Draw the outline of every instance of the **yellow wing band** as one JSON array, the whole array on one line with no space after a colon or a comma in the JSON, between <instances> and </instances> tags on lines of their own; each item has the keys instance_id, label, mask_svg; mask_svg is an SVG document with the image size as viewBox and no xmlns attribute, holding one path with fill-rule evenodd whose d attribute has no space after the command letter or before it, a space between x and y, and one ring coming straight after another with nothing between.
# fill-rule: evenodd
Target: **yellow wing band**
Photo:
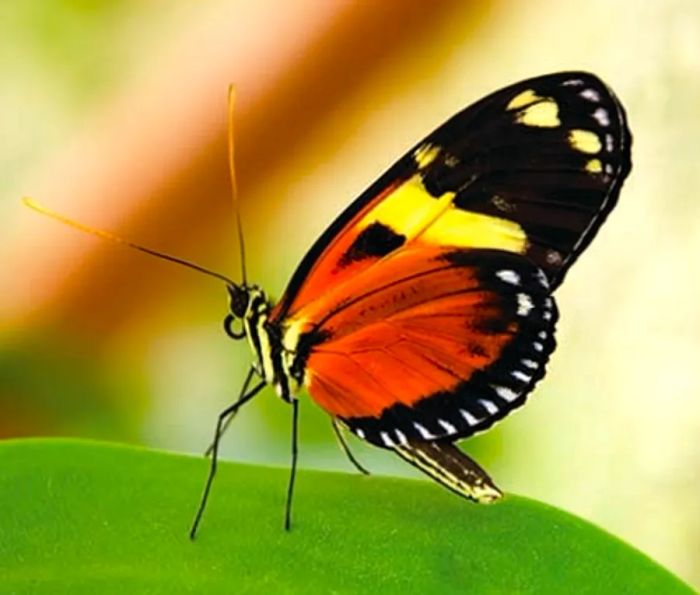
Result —
<instances>
[{"instance_id":1,"label":"yellow wing band","mask_svg":"<svg viewBox=\"0 0 700 595\"><path fill-rule=\"evenodd\" d=\"M524 253L527 245L527 236L522 227L513 221L457 208L453 203L456 193L448 192L437 198L428 193L420 177L417 173L387 196L358 223L357 233L361 232L371 224L378 222L390 228L398 234L404 235L408 241L419 239L427 244L451 246L462 248L483 248L500 249L517 253Z\"/></svg>"}]
</instances>

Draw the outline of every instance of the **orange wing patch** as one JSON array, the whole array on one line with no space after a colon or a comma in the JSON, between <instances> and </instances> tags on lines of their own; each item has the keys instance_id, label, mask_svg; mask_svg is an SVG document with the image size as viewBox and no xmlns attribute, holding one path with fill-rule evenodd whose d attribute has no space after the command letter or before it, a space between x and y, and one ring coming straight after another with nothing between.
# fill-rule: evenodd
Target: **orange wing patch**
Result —
<instances>
[{"instance_id":1,"label":"orange wing patch","mask_svg":"<svg viewBox=\"0 0 700 595\"><path fill-rule=\"evenodd\" d=\"M354 331L341 327L342 338L330 340L314 350L308 361L309 392L319 405L337 417L379 416L386 407L399 403L409 406L434 392L454 390L459 383L469 379L476 370L483 369L499 358L503 349L517 330L517 323L513 322L492 333L488 325L500 325L501 309L498 304L498 297L492 293L466 289L464 294L446 297L413 307ZM370 310L384 310L393 298L391 290L373 297L364 305Z\"/></svg>"},{"instance_id":2,"label":"orange wing patch","mask_svg":"<svg viewBox=\"0 0 700 595\"><path fill-rule=\"evenodd\" d=\"M368 269L380 259L389 255L394 258L396 254L416 244L422 247L488 248L501 249L517 253L525 252L526 235L518 223L454 207L455 192L446 192L437 197L429 193L423 184L420 172L406 179L393 181L347 223L342 232L327 246L301 286L286 316L298 315L297 308L321 298L330 287L336 287ZM424 163L429 163L420 152L416 159Z\"/></svg>"},{"instance_id":3,"label":"orange wing patch","mask_svg":"<svg viewBox=\"0 0 700 595\"><path fill-rule=\"evenodd\" d=\"M291 325L298 340L297 351L311 397L325 410L338 417L369 442L387 446L381 432L395 431L393 443L401 442L401 437L423 439L427 436L456 435L470 432L518 405L544 371L544 365L554 346L552 335L556 316L545 277L526 259L500 251L443 249L412 246L323 296L301 309ZM440 413L440 399L457 399L459 404ZM425 406L438 400L437 413L425 416ZM416 428L411 412L415 412L421 421Z\"/></svg>"},{"instance_id":4,"label":"orange wing patch","mask_svg":"<svg viewBox=\"0 0 700 595\"><path fill-rule=\"evenodd\" d=\"M287 303L284 299L278 303L272 314L272 319L279 319L281 315L291 315L296 309L296 304L305 304L324 294L328 287L335 285L345 279L351 278L369 267L385 254L376 245L388 245L392 250L403 244L405 238L395 237L390 234L382 236L382 230L368 231L364 238L359 236L355 229L361 221L403 182L399 179L391 182L354 215L347 222L322 251L322 257L316 260L300 281L298 292L294 296L294 305ZM359 253L363 245L370 247L375 245L374 256L371 249L363 251L363 258L353 258L353 245L357 246L355 252Z\"/></svg>"}]
</instances>

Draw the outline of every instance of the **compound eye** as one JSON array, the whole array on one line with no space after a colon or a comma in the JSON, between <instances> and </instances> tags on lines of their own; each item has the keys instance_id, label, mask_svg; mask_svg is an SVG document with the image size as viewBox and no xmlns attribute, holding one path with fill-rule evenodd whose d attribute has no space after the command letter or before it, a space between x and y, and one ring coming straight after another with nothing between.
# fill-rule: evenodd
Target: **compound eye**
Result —
<instances>
[{"instance_id":1,"label":"compound eye","mask_svg":"<svg viewBox=\"0 0 700 595\"><path fill-rule=\"evenodd\" d=\"M226 316L224 323L224 330L228 336L235 340L240 340L246 336L245 329L242 319L236 317L231 314ZM237 320L240 320L240 330L235 330L234 325Z\"/></svg>"},{"instance_id":2,"label":"compound eye","mask_svg":"<svg viewBox=\"0 0 700 595\"><path fill-rule=\"evenodd\" d=\"M230 304L231 310L236 317L243 318L248 306L249 296L247 291L237 286L229 286Z\"/></svg>"}]
</instances>

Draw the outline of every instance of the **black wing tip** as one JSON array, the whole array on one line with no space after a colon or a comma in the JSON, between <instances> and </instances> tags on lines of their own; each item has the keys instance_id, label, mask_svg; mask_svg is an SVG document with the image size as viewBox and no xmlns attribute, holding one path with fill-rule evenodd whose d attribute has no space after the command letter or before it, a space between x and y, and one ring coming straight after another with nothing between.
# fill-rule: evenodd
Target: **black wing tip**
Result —
<instances>
[{"instance_id":1,"label":"black wing tip","mask_svg":"<svg viewBox=\"0 0 700 595\"><path fill-rule=\"evenodd\" d=\"M602 207L595 219L567 260L567 265L550 277L552 291L556 290L563 281L570 268L579 257L591 243L617 204L623 186L632 169L632 159L631 155L633 139L628 120L626 109L610 86L593 73L582 71L561 72L554 76L587 78L605 90L616 111L619 133L617 141L620 149L616 151L617 162L617 168Z\"/></svg>"},{"instance_id":2,"label":"black wing tip","mask_svg":"<svg viewBox=\"0 0 700 595\"><path fill-rule=\"evenodd\" d=\"M591 71L582 69L580 70L570 70L556 71L524 79L518 83L511 85L515 87L529 84L536 85L539 83L553 83L574 88L583 87L587 85L591 85L603 88L614 95L609 85L597 74Z\"/></svg>"}]
</instances>

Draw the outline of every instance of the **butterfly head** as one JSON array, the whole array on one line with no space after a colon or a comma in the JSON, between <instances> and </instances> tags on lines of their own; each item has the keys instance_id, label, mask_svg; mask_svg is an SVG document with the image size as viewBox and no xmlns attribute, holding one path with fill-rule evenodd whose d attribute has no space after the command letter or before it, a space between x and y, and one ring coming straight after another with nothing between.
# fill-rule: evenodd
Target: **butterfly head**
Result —
<instances>
[{"instance_id":1,"label":"butterfly head","mask_svg":"<svg viewBox=\"0 0 700 595\"><path fill-rule=\"evenodd\" d=\"M231 315L236 318L241 319L244 317L250 301L250 291L248 287L244 285L228 284L227 289L229 296L229 304Z\"/></svg>"},{"instance_id":2,"label":"butterfly head","mask_svg":"<svg viewBox=\"0 0 700 595\"><path fill-rule=\"evenodd\" d=\"M224 325L227 335L236 340L244 338L251 323L256 324L261 315L269 310L269 304L264 292L257 285L249 286L245 284L238 285L238 284L231 283L227 285L227 289L229 296L229 307L230 311L224 321ZM237 329L233 326L240 321L240 328Z\"/></svg>"},{"instance_id":3,"label":"butterfly head","mask_svg":"<svg viewBox=\"0 0 700 595\"><path fill-rule=\"evenodd\" d=\"M227 289L229 296L229 313L224 320L224 328L228 336L235 340L240 340L246 336L244 320L250 301L250 293L249 288L244 285L228 284ZM233 327L238 320L241 324L239 330Z\"/></svg>"}]
</instances>

